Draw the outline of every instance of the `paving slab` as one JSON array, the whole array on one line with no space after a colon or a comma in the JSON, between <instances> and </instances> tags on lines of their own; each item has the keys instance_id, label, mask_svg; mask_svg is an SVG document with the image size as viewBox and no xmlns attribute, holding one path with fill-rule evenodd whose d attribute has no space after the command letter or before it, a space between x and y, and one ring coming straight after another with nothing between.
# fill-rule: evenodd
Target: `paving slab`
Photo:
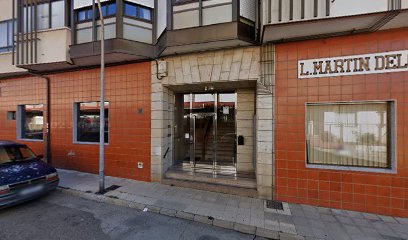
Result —
<instances>
[{"instance_id":1,"label":"paving slab","mask_svg":"<svg viewBox=\"0 0 408 240\"><path fill-rule=\"evenodd\" d=\"M362 239L390 239L395 240L408 239L408 219L365 213L297 204L283 203L284 211L280 211L266 208L264 200L233 195L165 185L111 177L105 177L106 186L118 185L118 188L103 195L97 195L99 179L98 175L60 169L60 191L65 191L71 194L95 201L115 204L145 211L149 211L168 216L199 222L258 236L254 240L263 238L295 240L306 239L322 239L339 240Z\"/></svg>"}]
</instances>

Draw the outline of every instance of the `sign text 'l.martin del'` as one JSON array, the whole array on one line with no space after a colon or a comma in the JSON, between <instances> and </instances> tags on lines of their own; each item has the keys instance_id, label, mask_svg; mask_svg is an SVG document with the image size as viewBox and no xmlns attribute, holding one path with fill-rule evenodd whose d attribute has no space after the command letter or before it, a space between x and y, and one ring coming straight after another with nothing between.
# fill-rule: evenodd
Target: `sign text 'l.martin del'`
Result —
<instances>
[{"instance_id":1,"label":"sign text 'l.martin del'","mask_svg":"<svg viewBox=\"0 0 408 240\"><path fill-rule=\"evenodd\" d=\"M408 71L408 50L401 51L397 51L360 55L346 56L327 58L318 59L298 60L298 79L310 78L329 77L353 75L369 74L393 72Z\"/></svg>"}]
</instances>

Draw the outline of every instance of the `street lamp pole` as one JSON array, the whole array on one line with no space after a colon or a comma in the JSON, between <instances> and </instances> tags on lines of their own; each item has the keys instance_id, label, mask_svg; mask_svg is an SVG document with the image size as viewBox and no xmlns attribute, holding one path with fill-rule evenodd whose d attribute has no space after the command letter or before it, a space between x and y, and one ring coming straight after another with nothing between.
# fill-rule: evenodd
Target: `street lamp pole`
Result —
<instances>
[{"instance_id":1,"label":"street lamp pole","mask_svg":"<svg viewBox=\"0 0 408 240\"><path fill-rule=\"evenodd\" d=\"M105 128L104 130L105 122L105 91L104 87L105 83L105 63L104 56L105 52L104 26L104 19L101 5L100 0L97 0L98 7L100 20L101 24L100 38L101 46L101 69L100 92L100 141L99 146L100 144L99 151L99 193L102 194L105 192L105 177L104 173L105 157L105 141L104 136Z\"/></svg>"}]
</instances>

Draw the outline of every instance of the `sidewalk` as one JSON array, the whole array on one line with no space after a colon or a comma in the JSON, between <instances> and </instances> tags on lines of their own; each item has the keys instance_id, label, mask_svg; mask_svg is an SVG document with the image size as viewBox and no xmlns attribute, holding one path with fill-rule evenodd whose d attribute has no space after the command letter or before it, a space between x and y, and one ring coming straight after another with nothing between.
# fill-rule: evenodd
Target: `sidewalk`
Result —
<instances>
[{"instance_id":1,"label":"sidewalk","mask_svg":"<svg viewBox=\"0 0 408 240\"><path fill-rule=\"evenodd\" d=\"M388 239L396 240L408 239L408 219L356 212L285 203L283 211L269 209L265 207L263 200L232 195L164 185L157 183L149 183L111 177L106 177L106 187L117 185L121 187L102 195L93 194L98 191L98 175L60 169L60 186L63 190L85 198L116 204L176 217L236 230L245 233L273 239Z\"/></svg>"}]
</instances>

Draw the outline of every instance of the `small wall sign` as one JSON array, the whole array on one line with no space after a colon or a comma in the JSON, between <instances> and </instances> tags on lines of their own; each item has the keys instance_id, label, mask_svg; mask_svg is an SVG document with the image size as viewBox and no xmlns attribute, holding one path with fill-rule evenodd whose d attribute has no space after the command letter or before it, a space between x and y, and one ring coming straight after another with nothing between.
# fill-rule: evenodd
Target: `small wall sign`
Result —
<instances>
[{"instance_id":1,"label":"small wall sign","mask_svg":"<svg viewBox=\"0 0 408 240\"><path fill-rule=\"evenodd\" d=\"M401 51L397 51L371 54L360 55L344 56L329 58L298 60L298 79L310 78L331 77L353 75L382 73L408 71L408 50Z\"/></svg>"}]
</instances>

